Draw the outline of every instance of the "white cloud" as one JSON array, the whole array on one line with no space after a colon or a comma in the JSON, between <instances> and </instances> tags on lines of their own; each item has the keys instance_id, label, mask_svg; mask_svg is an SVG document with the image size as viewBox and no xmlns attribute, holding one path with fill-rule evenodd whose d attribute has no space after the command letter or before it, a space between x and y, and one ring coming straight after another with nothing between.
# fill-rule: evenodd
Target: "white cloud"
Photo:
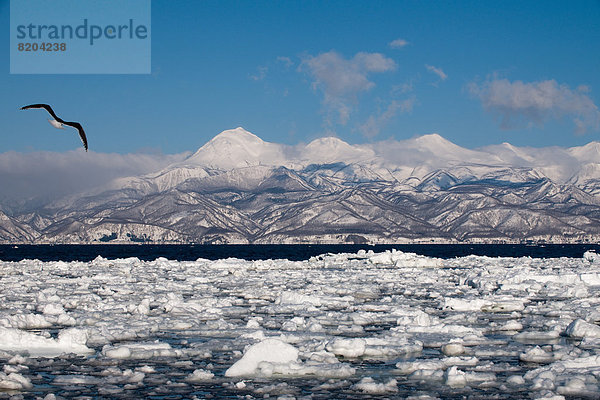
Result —
<instances>
[{"instance_id":1,"label":"white cloud","mask_svg":"<svg viewBox=\"0 0 600 400\"><path fill-rule=\"evenodd\" d=\"M587 93L591 92L591 88L587 85L579 85L577 89L577 91L581 92L582 93Z\"/></svg>"},{"instance_id":2,"label":"white cloud","mask_svg":"<svg viewBox=\"0 0 600 400\"><path fill-rule=\"evenodd\" d=\"M284 64L286 68L290 68L294 63L291 59L291 58L284 56L279 56L276 58L277 62Z\"/></svg>"},{"instance_id":3,"label":"white cloud","mask_svg":"<svg viewBox=\"0 0 600 400\"><path fill-rule=\"evenodd\" d=\"M372 138L378 135L383 127L399 112L402 114L412 112L416 99L414 96L410 98L400 101L392 101L385 111L377 115L371 115L364 124L359 126L359 130L366 138Z\"/></svg>"},{"instance_id":4,"label":"white cloud","mask_svg":"<svg viewBox=\"0 0 600 400\"><path fill-rule=\"evenodd\" d=\"M391 92L394 93L404 94L409 93L414 91L415 84L414 79L405 82L401 84L392 86L392 88Z\"/></svg>"},{"instance_id":5,"label":"white cloud","mask_svg":"<svg viewBox=\"0 0 600 400\"><path fill-rule=\"evenodd\" d=\"M388 44L392 48L401 48L406 46L410 43L404 39L401 38L397 38L399 39L394 40Z\"/></svg>"},{"instance_id":6,"label":"white cloud","mask_svg":"<svg viewBox=\"0 0 600 400\"><path fill-rule=\"evenodd\" d=\"M139 175L157 171L172 163L183 160L190 153L185 153L173 155L153 154L125 154L86 152L78 150L63 153L49 152L38 152L24 153L12 152L0 153L0 186L2 190L0 194L0 208L8 211L22 210L86 190L94 189L106 184L113 179L121 177Z\"/></svg>"},{"instance_id":7,"label":"white cloud","mask_svg":"<svg viewBox=\"0 0 600 400\"><path fill-rule=\"evenodd\" d=\"M567 117L572 119L578 134L584 133L589 129L600 130L600 111L593 101L587 94L590 89L586 86L579 86L577 90L571 90L566 84L559 84L554 80L549 80L529 83L520 81L511 82L506 79L498 79L494 78L486 81L481 84L471 83L468 87L469 92L480 99L485 109L499 116L501 128L508 129L522 126L524 122L527 127L533 124L542 125L549 120Z\"/></svg>"},{"instance_id":8,"label":"white cloud","mask_svg":"<svg viewBox=\"0 0 600 400\"><path fill-rule=\"evenodd\" d=\"M446 80L448 76L447 75L442 69L431 65L425 65L425 68L429 71L437 75L442 81Z\"/></svg>"},{"instance_id":9,"label":"white cloud","mask_svg":"<svg viewBox=\"0 0 600 400\"><path fill-rule=\"evenodd\" d=\"M261 66L257 68L257 73L253 75L250 75L250 78L255 81L260 81L264 79L265 78L268 71L268 67L264 66Z\"/></svg>"},{"instance_id":10,"label":"white cloud","mask_svg":"<svg viewBox=\"0 0 600 400\"><path fill-rule=\"evenodd\" d=\"M351 59L346 59L335 51L331 51L317 56L310 56L304 59L301 68L305 67L313 78L312 86L316 90L321 90L324 96L323 103L329 111L337 112L339 124L347 124L353 106L357 101L358 94L368 90L376 85L367 78L370 73L379 73L394 70L397 64L391 59L379 53L358 53Z\"/></svg>"}]
</instances>

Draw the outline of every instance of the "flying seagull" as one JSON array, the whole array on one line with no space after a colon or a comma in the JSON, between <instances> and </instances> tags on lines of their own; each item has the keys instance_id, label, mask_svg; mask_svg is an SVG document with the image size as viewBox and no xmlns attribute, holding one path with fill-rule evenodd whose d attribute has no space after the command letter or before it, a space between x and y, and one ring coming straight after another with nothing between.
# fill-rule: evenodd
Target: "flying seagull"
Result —
<instances>
[{"instance_id":1,"label":"flying seagull","mask_svg":"<svg viewBox=\"0 0 600 400\"><path fill-rule=\"evenodd\" d=\"M65 121L60 118L56 115L51 107L47 104L32 104L20 108L23 110L37 108L43 108L55 119L51 120L49 119L50 124L59 129L64 129L64 125L73 127L77 129L82 142L87 153L88 149L88 145L86 136L83 128L80 123L76 122L71 122Z\"/></svg>"}]
</instances>

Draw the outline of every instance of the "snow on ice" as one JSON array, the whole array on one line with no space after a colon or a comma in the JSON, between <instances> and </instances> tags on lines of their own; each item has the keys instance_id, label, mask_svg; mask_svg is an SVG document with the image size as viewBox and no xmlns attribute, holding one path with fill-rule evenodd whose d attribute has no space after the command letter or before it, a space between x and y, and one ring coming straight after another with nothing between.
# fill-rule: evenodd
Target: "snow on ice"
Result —
<instances>
[{"instance_id":1,"label":"snow on ice","mask_svg":"<svg viewBox=\"0 0 600 400\"><path fill-rule=\"evenodd\" d=\"M444 260L393 251L377 254L362 251L356 254L328 254L301 262L282 260L247 261L235 259L186 262L163 259L145 263L136 258L110 260L99 257L91 262L0 262L0 398L20 393L42 398L52 393L63 396L148 397L202 398L207 392L214 396L306 398L308 392L318 396L343 397L380 396L421 398L459 396L486 398L600 398L600 258L589 252L580 259L558 258L554 259L467 257Z\"/></svg>"}]
</instances>

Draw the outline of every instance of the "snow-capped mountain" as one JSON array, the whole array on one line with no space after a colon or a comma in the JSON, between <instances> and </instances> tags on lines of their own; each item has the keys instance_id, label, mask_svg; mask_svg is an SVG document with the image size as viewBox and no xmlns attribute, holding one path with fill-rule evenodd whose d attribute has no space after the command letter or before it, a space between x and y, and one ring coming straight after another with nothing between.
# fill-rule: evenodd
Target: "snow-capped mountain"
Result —
<instances>
[{"instance_id":1,"label":"snow-capped mountain","mask_svg":"<svg viewBox=\"0 0 600 400\"><path fill-rule=\"evenodd\" d=\"M54 202L27 214L8 215L0 212L0 239L4 242L70 242L128 241L230 243L385 242L389 243L431 241L553 241L557 242L598 241L600 237L600 142L572 148L519 148L506 143L473 150L461 147L434 133L403 141L385 141L371 144L351 145L337 138L329 137L294 146L266 142L241 127L219 134L186 159L151 174L117 179L104 187Z\"/></svg>"}]
</instances>

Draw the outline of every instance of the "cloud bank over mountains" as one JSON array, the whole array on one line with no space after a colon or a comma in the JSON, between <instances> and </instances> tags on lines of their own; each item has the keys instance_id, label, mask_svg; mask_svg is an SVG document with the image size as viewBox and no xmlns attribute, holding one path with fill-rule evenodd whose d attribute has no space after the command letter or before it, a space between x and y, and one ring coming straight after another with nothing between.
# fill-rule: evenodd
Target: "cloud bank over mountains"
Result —
<instances>
[{"instance_id":1,"label":"cloud bank over mountains","mask_svg":"<svg viewBox=\"0 0 600 400\"><path fill-rule=\"evenodd\" d=\"M581 86L574 90L565 84L560 84L553 80L548 80L535 82L511 81L505 79L493 78L481 83L471 83L468 87L471 94L480 99L484 108L498 118L503 129L509 129L534 124L538 126L542 126L552 120L567 118L572 120L577 134L583 134L589 131L598 131L600 127L600 111L588 94L589 90L588 86Z\"/></svg>"},{"instance_id":2,"label":"cloud bank over mountains","mask_svg":"<svg viewBox=\"0 0 600 400\"><path fill-rule=\"evenodd\" d=\"M191 155L125 155L97 154L88 167L82 167L81 155L73 152L59 160L72 165L49 169L51 154L28 159L41 170L21 177L3 176L2 182L14 200L0 198L0 241L46 243L120 241L231 243L401 242L410 241L514 241L533 240L583 242L600 240L600 142L572 148L518 148L507 143L475 149L463 148L434 133L400 141L392 140L353 145L334 137L326 137L293 146L267 142L240 127L219 134ZM0 172L6 174L11 155L3 154ZM25 194L31 197L15 204L14 198ZM71 187L65 184L70 179L79 180ZM27 161L11 160L24 168Z\"/></svg>"},{"instance_id":3,"label":"cloud bank over mountains","mask_svg":"<svg viewBox=\"0 0 600 400\"><path fill-rule=\"evenodd\" d=\"M220 133L193 154L189 152L169 155L161 154L126 154L71 151L65 153L43 152L22 153L12 152L0 153L0 185L4 188L0 200L0 208L6 211L27 209L67 196L105 186L117 178L148 175L175 166L192 164L227 170L258 165L296 167L304 165L342 162L346 164L367 163L397 171L417 169L426 172L464 162L498 166L538 169L559 183L568 182L584 165L600 163L600 152L595 152L600 146L596 141L586 146L571 148L550 147L540 148L516 147L506 143L475 149L469 149L458 146L436 134L425 135L406 140L387 140L364 144L351 145L337 138L327 137L317 139L307 144L287 145L266 142L241 128ZM377 116L369 119L361 128L366 137L375 137L381 125L396 114L410 112L413 106L413 98L402 102L394 102Z\"/></svg>"},{"instance_id":4,"label":"cloud bank over mountains","mask_svg":"<svg viewBox=\"0 0 600 400\"><path fill-rule=\"evenodd\" d=\"M0 195L0 210L13 211L38 207L44 203L87 190L93 189L106 184L112 180L120 177L145 174L157 171L169 165L187 158L190 154L189 152L171 155L157 154L135 154L99 153L91 151L87 153L81 150L62 153L50 152L36 152L24 153L12 152L0 153L0 185L3 189Z\"/></svg>"}]
</instances>

